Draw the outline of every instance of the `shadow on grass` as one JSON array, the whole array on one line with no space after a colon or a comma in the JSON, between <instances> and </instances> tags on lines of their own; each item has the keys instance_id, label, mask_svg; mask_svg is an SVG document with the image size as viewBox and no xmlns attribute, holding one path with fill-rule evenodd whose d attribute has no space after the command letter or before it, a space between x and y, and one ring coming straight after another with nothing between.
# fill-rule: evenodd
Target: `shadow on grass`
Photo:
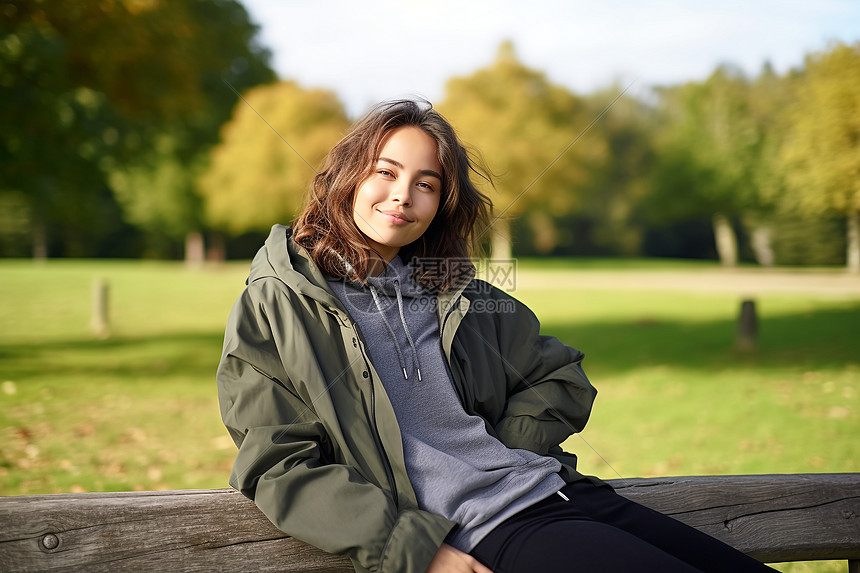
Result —
<instances>
[{"instance_id":1,"label":"shadow on grass","mask_svg":"<svg viewBox=\"0 0 860 573\"><path fill-rule=\"evenodd\" d=\"M860 364L860 307L850 309L827 310L759 319L758 349L751 352L741 352L735 349L737 322L729 320L690 322L652 320L626 323L618 322L609 323L597 322L557 325L545 329L546 333L554 335L586 353L588 363L606 373L621 373L642 367L667 366L715 370L742 368L837 368Z\"/></svg>"},{"instance_id":2,"label":"shadow on grass","mask_svg":"<svg viewBox=\"0 0 860 573\"><path fill-rule=\"evenodd\" d=\"M591 322L545 327L544 332L556 336L587 353L587 370L598 369L604 374L621 373L643 367L668 366L715 371L740 368L837 368L860 364L860 307L842 310L823 310L807 313L766 318L759 323L759 347L756 352L742 353L734 349L736 323L730 320L693 322L651 320L636 322ZM31 376L77 376L96 375L135 379L150 378L157 380L161 375L213 378L220 357L222 341L222 332L204 333L170 333L169 334L135 338L117 338L104 341L86 340L0 345L0 376L9 379L25 379Z\"/></svg>"},{"instance_id":3,"label":"shadow on grass","mask_svg":"<svg viewBox=\"0 0 860 573\"><path fill-rule=\"evenodd\" d=\"M195 377L205 376L213 379L220 358L223 333L173 333L155 336L131 338L117 338L106 340L82 340L36 343L6 344L0 345L0 376L16 379L25 379L30 376L109 376L121 379L157 378L165 375Z\"/></svg>"}]
</instances>

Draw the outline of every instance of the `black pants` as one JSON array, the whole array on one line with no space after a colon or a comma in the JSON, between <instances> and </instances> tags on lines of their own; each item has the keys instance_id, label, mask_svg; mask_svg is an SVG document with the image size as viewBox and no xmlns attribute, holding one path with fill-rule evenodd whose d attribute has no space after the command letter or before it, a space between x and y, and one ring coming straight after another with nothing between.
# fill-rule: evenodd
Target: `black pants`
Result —
<instances>
[{"instance_id":1,"label":"black pants","mask_svg":"<svg viewBox=\"0 0 860 573\"><path fill-rule=\"evenodd\" d=\"M773 570L716 539L676 520L628 500L607 487L598 487L585 479L567 485L562 491L570 501L555 494L508 519L495 529L472 550L472 555L496 573L613 572L631 572L692 573L698 571L736 573L769 571Z\"/></svg>"}]
</instances>

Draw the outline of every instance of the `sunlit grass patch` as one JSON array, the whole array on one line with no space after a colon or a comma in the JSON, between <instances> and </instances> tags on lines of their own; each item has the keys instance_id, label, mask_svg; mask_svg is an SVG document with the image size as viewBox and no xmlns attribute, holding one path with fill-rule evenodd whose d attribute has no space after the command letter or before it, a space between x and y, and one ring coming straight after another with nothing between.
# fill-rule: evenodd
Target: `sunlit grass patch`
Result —
<instances>
[{"instance_id":1,"label":"sunlit grass patch","mask_svg":"<svg viewBox=\"0 0 860 573\"><path fill-rule=\"evenodd\" d=\"M0 495L65 492L208 488L225 487L236 450L220 422L214 377L227 315L244 284L247 262L190 271L178 263L97 261L52 261L38 266L29 261L0 261L0 468ZM734 348L740 297L732 293L617 289L548 288L515 291L540 317L545 331L586 352L584 368L599 391L595 411L582 437L573 437L563 445L579 455L581 471L605 478L671 475L767 473L860 472L860 295L835 298L812 294L764 293L756 297L760 321L758 350L746 354ZM111 338L95 340L88 330L92 281L102 276L109 282ZM779 564L778 569L795 573L844 570L845 564ZM567 269L565 261L529 261L518 272ZM640 268L653 271L653 264L631 262L620 280L635 281ZM556 284L576 285L576 271Z\"/></svg>"}]
</instances>

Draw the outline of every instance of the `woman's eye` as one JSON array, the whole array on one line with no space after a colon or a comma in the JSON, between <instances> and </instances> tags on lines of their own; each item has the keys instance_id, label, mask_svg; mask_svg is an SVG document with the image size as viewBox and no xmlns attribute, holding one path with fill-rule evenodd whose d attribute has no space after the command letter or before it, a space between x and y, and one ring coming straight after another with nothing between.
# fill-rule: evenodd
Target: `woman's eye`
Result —
<instances>
[{"instance_id":1,"label":"woman's eye","mask_svg":"<svg viewBox=\"0 0 860 573\"><path fill-rule=\"evenodd\" d=\"M422 188L426 190L432 191L434 189L433 188L430 184L423 182L419 182L417 185Z\"/></svg>"},{"instance_id":2,"label":"woman's eye","mask_svg":"<svg viewBox=\"0 0 860 573\"><path fill-rule=\"evenodd\" d=\"M387 176L392 176L392 174L390 171L383 169L381 169L377 171L380 175Z\"/></svg>"}]
</instances>

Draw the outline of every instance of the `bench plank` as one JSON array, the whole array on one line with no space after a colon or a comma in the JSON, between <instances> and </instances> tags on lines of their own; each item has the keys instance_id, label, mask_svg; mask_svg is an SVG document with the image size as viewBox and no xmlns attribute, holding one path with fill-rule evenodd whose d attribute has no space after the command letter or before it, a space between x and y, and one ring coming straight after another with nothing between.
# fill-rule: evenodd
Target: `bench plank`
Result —
<instances>
[{"instance_id":1,"label":"bench plank","mask_svg":"<svg viewBox=\"0 0 860 573\"><path fill-rule=\"evenodd\" d=\"M713 536L764 562L799 561L826 559L860 559L860 474L802 474L795 475L708 476L617 480L611 482L619 493L637 502L672 516Z\"/></svg>"},{"instance_id":2,"label":"bench plank","mask_svg":"<svg viewBox=\"0 0 860 573\"><path fill-rule=\"evenodd\" d=\"M348 559L326 553L286 535L273 526L251 501L232 490L182 491L69 494L0 498L0 569L7 571L213 571L270 571L336 573L353 571Z\"/></svg>"},{"instance_id":3,"label":"bench plank","mask_svg":"<svg viewBox=\"0 0 860 573\"><path fill-rule=\"evenodd\" d=\"M7 571L140 571L161 570L184 571L238 570L335 573L353 571L347 559L320 551L277 530L251 502L233 490L186 490L182 491L64 494L0 498L0 569ZM825 559L860 559L860 474L807 474L799 475L712 476L610 480L620 494L686 522L765 562Z\"/></svg>"}]
</instances>

